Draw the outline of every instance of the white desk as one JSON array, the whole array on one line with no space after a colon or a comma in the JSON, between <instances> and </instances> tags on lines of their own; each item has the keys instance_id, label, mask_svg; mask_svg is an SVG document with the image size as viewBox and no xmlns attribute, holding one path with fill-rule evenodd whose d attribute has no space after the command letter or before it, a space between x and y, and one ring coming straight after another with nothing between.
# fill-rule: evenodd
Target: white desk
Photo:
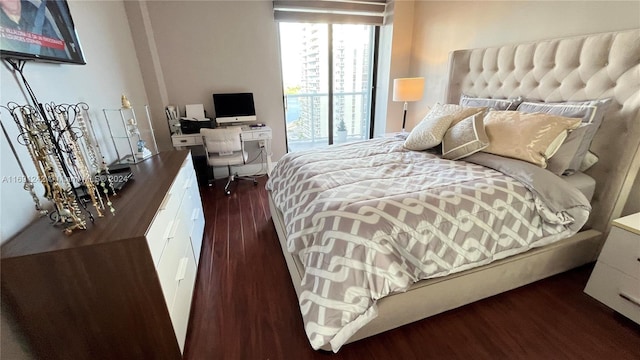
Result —
<instances>
[{"instance_id":1,"label":"white desk","mask_svg":"<svg viewBox=\"0 0 640 360\"><path fill-rule=\"evenodd\" d=\"M272 170L271 151L272 129L267 126L263 127L247 129L243 128L241 134L241 140L244 142L254 142L265 141L265 147L268 173ZM198 133L193 134L171 135L173 146L179 151L191 146L203 146L202 135Z\"/></svg>"}]
</instances>

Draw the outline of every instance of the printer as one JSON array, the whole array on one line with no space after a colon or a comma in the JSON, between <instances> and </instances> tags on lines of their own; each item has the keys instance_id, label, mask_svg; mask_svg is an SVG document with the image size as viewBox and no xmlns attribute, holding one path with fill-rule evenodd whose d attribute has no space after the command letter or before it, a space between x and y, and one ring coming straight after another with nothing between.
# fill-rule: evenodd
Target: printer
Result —
<instances>
[{"instance_id":1,"label":"printer","mask_svg":"<svg viewBox=\"0 0 640 360\"><path fill-rule=\"evenodd\" d=\"M180 121L180 127L182 134L194 134L199 133L201 128L212 128L214 123L210 119L198 120L191 120L182 118Z\"/></svg>"},{"instance_id":2,"label":"printer","mask_svg":"<svg viewBox=\"0 0 640 360\"><path fill-rule=\"evenodd\" d=\"M192 134L199 133L201 128L213 128L213 123L210 119L205 117L204 109L202 104L191 104L186 106L186 116L180 119L180 126L182 134Z\"/></svg>"}]
</instances>

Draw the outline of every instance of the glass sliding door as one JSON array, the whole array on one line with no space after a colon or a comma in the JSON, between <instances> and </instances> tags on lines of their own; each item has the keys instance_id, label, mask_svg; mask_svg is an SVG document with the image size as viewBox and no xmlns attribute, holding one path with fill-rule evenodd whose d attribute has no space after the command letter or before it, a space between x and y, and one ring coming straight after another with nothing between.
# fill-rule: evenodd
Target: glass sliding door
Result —
<instances>
[{"instance_id":1,"label":"glass sliding door","mask_svg":"<svg viewBox=\"0 0 640 360\"><path fill-rule=\"evenodd\" d=\"M303 150L326 145L369 138L371 124L371 104L373 51L374 43L374 26L366 25L338 25L280 22L280 30L282 69L283 77L288 151Z\"/></svg>"},{"instance_id":2,"label":"glass sliding door","mask_svg":"<svg viewBox=\"0 0 640 360\"><path fill-rule=\"evenodd\" d=\"M371 123L372 66L373 62L374 27L369 25L351 25L337 24L332 26L332 36L333 104L333 143L341 143L349 141L362 140L369 138Z\"/></svg>"}]
</instances>

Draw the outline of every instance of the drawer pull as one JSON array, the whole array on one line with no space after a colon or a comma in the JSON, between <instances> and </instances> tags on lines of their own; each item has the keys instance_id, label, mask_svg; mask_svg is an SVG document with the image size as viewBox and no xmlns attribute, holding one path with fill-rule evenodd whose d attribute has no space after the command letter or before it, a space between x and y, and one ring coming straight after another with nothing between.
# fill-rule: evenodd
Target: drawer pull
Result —
<instances>
[{"instance_id":1,"label":"drawer pull","mask_svg":"<svg viewBox=\"0 0 640 360\"><path fill-rule=\"evenodd\" d=\"M183 139L179 141L182 143L185 143L189 141L185 139Z\"/></svg>"},{"instance_id":2,"label":"drawer pull","mask_svg":"<svg viewBox=\"0 0 640 360\"><path fill-rule=\"evenodd\" d=\"M182 280L185 276L188 259L189 258L185 257L181 259L179 265L175 280L178 281Z\"/></svg>"},{"instance_id":3,"label":"drawer pull","mask_svg":"<svg viewBox=\"0 0 640 360\"><path fill-rule=\"evenodd\" d=\"M164 198L160 206L159 210L165 210L168 203L171 197L171 193L167 193L167 194Z\"/></svg>"},{"instance_id":4,"label":"drawer pull","mask_svg":"<svg viewBox=\"0 0 640 360\"><path fill-rule=\"evenodd\" d=\"M628 301L637 306L640 306L640 299L638 299L632 296L621 292L619 295L620 297Z\"/></svg>"},{"instance_id":5,"label":"drawer pull","mask_svg":"<svg viewBox=\"0 0 640 360\"><path fill-rule=\"evenodd\" d=\"M170 239L170 234L173 227L174 220L170 220L165 229L165 231L163 235L163 239Z\"/></svg>"},{"instance_id":6,"label":"drawer pull","mask_svg":"<svg viewBox=\"0 0 640 360\"><path fill-rule=\"evenodd\" d=\"M172 229L168 237L168 239L173 239L176 235L177 230L179 226L178 225L180 221L178 218L173 224Z\"/></svg>"}]
</instances>

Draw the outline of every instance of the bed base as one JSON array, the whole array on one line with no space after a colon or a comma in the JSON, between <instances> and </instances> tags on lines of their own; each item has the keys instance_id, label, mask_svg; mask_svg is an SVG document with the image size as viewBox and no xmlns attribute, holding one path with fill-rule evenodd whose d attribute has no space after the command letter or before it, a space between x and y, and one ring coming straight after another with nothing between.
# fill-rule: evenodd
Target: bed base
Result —
<instances>
[{"instance_id":1,"label":"bed base","mask_svg":"<svg viewBox=\"0 0 640 360\"><path fill-rule=\"evenodd\" d=\"M595 230L586 230L564 240L476 268L439 278L423 280L412 285L407 292L388 296L378 301L378 316L353 335L347 343L355 341L477 301L566 271L596 260L597 255L602 242L602 233ZM300 296L303 266L299 259L287 251L285 230L282 213L276 208L269 192L269 206L280 243L296 293ZM323 350L331 351L329 344Z\"/></svg>"}]
</instances>

